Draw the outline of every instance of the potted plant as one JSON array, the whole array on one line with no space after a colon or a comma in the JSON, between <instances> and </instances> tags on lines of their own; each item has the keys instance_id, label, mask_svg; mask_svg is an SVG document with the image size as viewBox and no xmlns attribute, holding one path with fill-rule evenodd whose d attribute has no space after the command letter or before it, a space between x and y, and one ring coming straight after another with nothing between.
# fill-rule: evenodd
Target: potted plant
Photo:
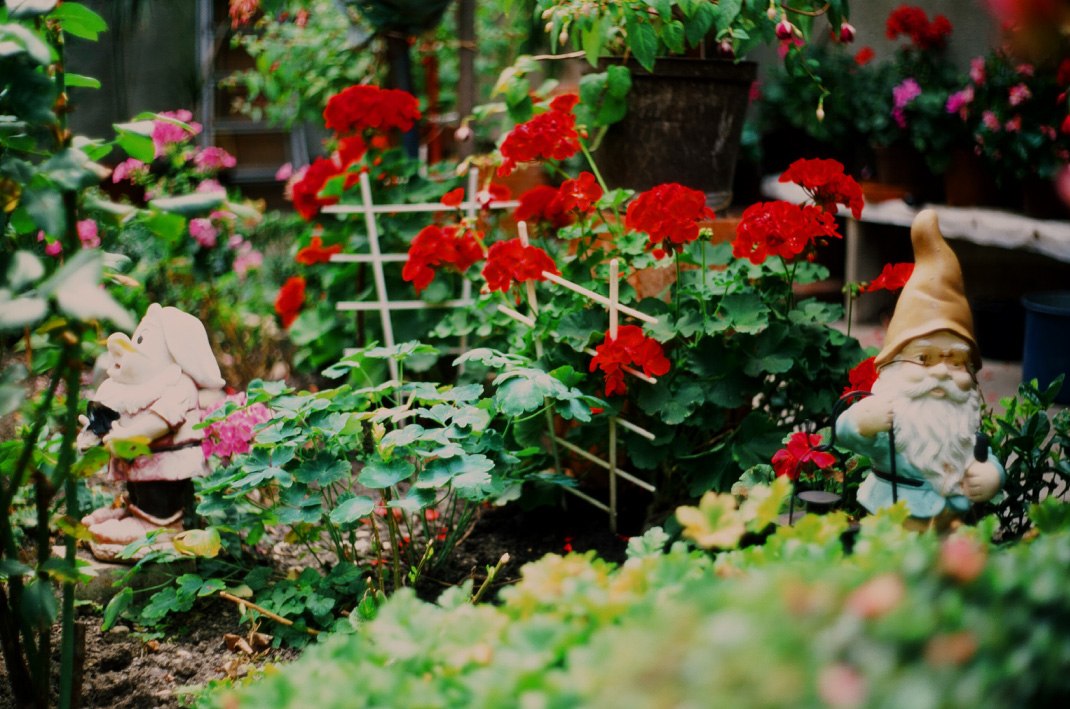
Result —
<instances>
[{"instance_id":1,"label":"potted plant","mask_svg":"<svg viewBox=\"0 0 1070 709\"><path fill-rule=\"evenodd\" d=\"M571 40L599 72L581 81L582 103L593 108L602 125L611 125L598 153L609 184L643 190L669 181L680 181L703 190L711 207L725 207L731 200L731 183L749 92L756 70L755 63L735 61L759 44L778 42L787 54L796 51L811 34L818 17L826 17L837 37L852 38L854 30L847 22L847 0L802 0L790 4L758 1L688 0L593 2L582 0L538 0L536 10L549 35L552 49Z\"/></svg>"}]
</instances>

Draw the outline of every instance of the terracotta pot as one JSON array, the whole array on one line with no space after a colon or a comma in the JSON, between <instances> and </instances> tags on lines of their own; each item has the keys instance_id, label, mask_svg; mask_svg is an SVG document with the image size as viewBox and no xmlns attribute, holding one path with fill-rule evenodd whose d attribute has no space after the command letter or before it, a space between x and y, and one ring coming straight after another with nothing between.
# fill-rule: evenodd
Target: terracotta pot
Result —
<instances>
[{"instance_id":1,"label":"terracotta pot","mask_svg":"<svg viewBox=\"0 0 1070 709\"><path fill-rule=\"evenodd\" d=\"M594 155L610 187L623 187L642 191L664 183L675 182L706 193L709 206L718 210L731 204L734 172L751 85L756 75L757 65L753 62L734 62L722 59L658 58L652 74L631 60L627 63L632 79L627 115L619 122L610 126L602 143Z\"/></svg>"},{"instance_id":2,"label":"terracotta pot","mask_svg":"<svg viewBox=\"0 0 1070 709\"><path fill-rule=\"evenodd\" d=\"M983 160L970 149L957 147L952 153L947 169L944 174L944 183L945 201L949 206L963 206L993 205L997 203L999 191L990 169L985 164Z\"/></svg>"},{"instance_id":3,"label":"terracotta pot","mask_svg":"<svg viewBox=\"0 0 1070 709\"><path fill-rule=\"evenodd\" d=\"M663 266L638 270L626 279L636 291L638 298L660 297L667 302L671 299L671 287L676 281L675 263ZM699 221L700 229L711 228L710 244L731 243L735 237L740 218L733 216ZM684 264L681 269L686 270L696 269L694 265ZM710 269L721 269L721 266L711 266Z\"/></svg>"},{"instance_id":4,"label":"terracotta pot","mask_svg":"<svg viewBox=\"0 0 1070 709\"><path fill-rule=\"evenodd\" d=\"M876 167L876 182L900 187L906 190L903 199L912 204L943 201L943 182L929 170L922 155L910 145L875 146L874 151Z\"/></svg>"}]
</instances>

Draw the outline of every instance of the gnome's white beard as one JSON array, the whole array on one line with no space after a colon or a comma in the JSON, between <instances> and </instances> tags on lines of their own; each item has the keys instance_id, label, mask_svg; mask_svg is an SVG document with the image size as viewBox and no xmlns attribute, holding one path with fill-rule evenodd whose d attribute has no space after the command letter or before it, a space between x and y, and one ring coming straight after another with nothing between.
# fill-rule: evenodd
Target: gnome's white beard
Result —
<instances>
[{"instance_id":1,"label":"gnome's white beard","mask_svg":"<svg viewBox=\"0 0 1070 709\"><path fill-rule=\"evenodd\" d=\"M980 398L976 386L964 391L950 381L928 377L917 383L907 382L896 370L901 367L918 367L909 363L893 363L884 369L873 386L873 394L887 396L893 400L893 421L896 449L941 495L962 494L961 484L965 469L972 459L975 436L979 420ZM942 388L946 395L940 398L934 397L929 393L936 388Z\"/></svg>"}]
</instances>

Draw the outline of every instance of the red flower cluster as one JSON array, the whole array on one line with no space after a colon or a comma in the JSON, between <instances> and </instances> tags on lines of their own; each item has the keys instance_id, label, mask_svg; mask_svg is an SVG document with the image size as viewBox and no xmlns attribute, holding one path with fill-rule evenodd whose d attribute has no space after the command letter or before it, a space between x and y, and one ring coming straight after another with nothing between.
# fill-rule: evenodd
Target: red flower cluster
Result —
<instances>
[{"instance_id":1,"label":"red flower cluster","mask_svg":"<svg viewBox=\"0 0 1070 709\"><path fill-rule=\"evenodd\" d=\"M274 306L276 312L280 317L283 327L288 329L300 313L305 301L305 291L306 283L304 277L295 276L288 279L279 290Z\"/></svg>"},{"instance_id":2,"label":"red flower cluster","mask_svg":"<svg viewBox=\"0 0 1070 709\"><path fill-rule=\"evenodd\" d=\"M845 174L844 167L840 162L830 159L800 159L792 163L780 176L779 182L794 182L804 189L816 205L829 212L836 213L836 204L842 204L850 209L855 219L860 218L864 204L863 193L859 184L851 177Z\"/></svg>"},{"instance_id":3,"label":"red flower cluster","mask_svg":"<svg viewBox=\"0 0 1070 709\"><path fill-rule=\"evenodd\" d=\"M577 214L587 214L591 212L604 193L593 174L584 171L575 179L568 179L558 188L543 185L537 186L523 193L519 198L520 203L514 212L514 220L519 221L546 221L556 228L569 225L575 221Z\"/></svg>"},{"instance_id":4,"label":"red flower cluster","mask_svg":"<svg viewBox=\"0 0 1070 709\"><path fill-rule=\"evenodd\" d=\"M444 265L449 265L462 273L484 256L477 237L477 233L457 225L444 226L430 225L421 230L413 240L408 253L408 258L403 269L402 276L405 281L412 282L417 293L426 288L435 277L435 268Z\"/></svg>"},{"instance_id":5,"label":"red flower cluster","mask_svg":"<svg viewBox=\"0 0 1070 709\"><path fill-rule=\"evenodd\" d=\"M341 252L343 248L341 244L336 244L324 247L322 242L322 238L318 236L313 236L309 245L299 250L294 259L299 263L310 266L319 263L325 263L329 262L332 255Z\"/></svg>"},{"instance_id":6,"label":"red flower cluster","mask_svg":"<svg viewBox=\"0 0 1070 709\"><path fill-rule=\"evenodd\" d=\"M338 203L338 197L320 197L319 193L328 181L342 172L337 163L331 158L317 158L312 164L308 166L292 186L292 192L294 207L304 219L309 220L315 217L323 206Z\"/></svg>"},{"instance_id":7,"label":"red flower cluster","mask_svg":"<svg viewBox=\"0 0 1070 709\"><path fill-rule=\"evenodd\" d=\"M574 94L566 94L554 98L550 104L550 109L517 126L507 135L500 148L503 161L497 172L499 176L508 176L518 163L546 159L562 160L572 156L580 149L579 138L575 128L575 116L571 113L578 100L578 96Z\"/></svg>"},{"instance_id":8,"label":"red flower cluster","mask_svg":"<svg viewBox=\"0 0 1070 709\"><path fill-rule=\"evenodd\" d=\"M883 290L895 292L903 288L913 272L915 264L910 262L894 263L885 264L880 274L864 288L864 292L872 292Z\"/></svg>"},{"instance_id":9,"label":"red flower cluster","mask_svg":"<svg viewBox=\"0 0 1070 709\"><path fill-rule=\"evenodd\" d=\"M461 187L458 187L446 193L440 200L443 205L451 207L459 207L463 202L465 194L465 189Z\"/></svg>"},{"instance_id":10,"label":"red flower cluster","mask_svg":"<svg viewBox=\"0 0 1070 709\"><path fill-rule=\"evenodd\" d=\"M777 477L785 476L794 481L798 479L804 465L812 463L819 469L827 469L836 463L835 457L831 453L815 451L813 448L821 444L821 436L817 434L808 434L804 432L796 432L791 435L785 448L776 452L772 458L772 463Z\"/></svg>"},{"instance_id":11,"label":"red flower cluster","mask_svg":"<svg viewBox=\"0 0 1070 709\"><path fill-rule=\"evenodd\" d=\"M875 58L875 52L871 47L867 46L859 50L854 57L855 64L858 66L864 66L870 62Z\"/></svg>"},{"instance_id":12,"label":"red flower cluster","mask_svg":"<svg viewBox=\"0 0 1070 709\"><path fill-rule=\"evenodd\" d=\"M605 396L626 393L623 366L639 367L647 376L660 376L669 372L670 364L658 342L644 335L640 327L632 325L618 327L618 335L616 339L610 339L608 331L603 343L596 348L596 354L589 365L589 371L602 370L606 376Z\"/></svg>"},{"instance_id":13,"label":"red flower cluster","mask_svg":"<svg viewBox=\"0 0 1070 709\"><path fill-rule=\"evenodd\" d=\"M355 85L347 88L329 98L323 114L326 127L341 135L360 132L365 129L387 130L394 128L407 132L421 116L416 99L411 93L395 89L384 89L371 85Z\"/></svg>"},{"instance_id":14,"label":"red flower cluster","mask_svg":"<svg viewBox=\"0 0 1070 709\"><path fill-rule=\"evenodd\" d=\"M903 35L909 36L913 45L920 50L939 50L945 48L952 30L951 23L945 15L936 15L930 23L926 13L922 8L915 6L910 6L903 4L890 13L886 23L886 36L891 40Z\"/></svg>"},{"instance_id":15,"label":"red flower cluster","mask_svg":"<svg viewBox=\"0 0 1070 709\"><path fill-rule=\"evenodd\" d=\"M531 280L545 280L542 274L546 270L557 275L558 271L552 258L541 248L534 246L524 246L519 238L498 242L490 246L482 273L491 291L508 291L514 282L525 282Z\"/></svg>"},{"instance_id":16,"label":"red flower cluster","mask_svg":"<svg viewBox=\"0 0 1070 709\"><path fill-rule=\"evenodd\" d=\"M706 206L704 193L675 183L661 184L641 194L628 206L625 223L627 229L646 232L649 237L648 250L660 245L670 250L697 239L699 232L698 220L715 218L713 210Z\"/></svg>"},{"instance_id":17,"label":"red flower cluster","mask_svg":"<svg viewBox=\"0 0 1070 709\"><path fill-rule=\"evenodd\" d=\"M849 385L845 387L842 393L846 394L852 391L871 391L878 374L874 363L875 357L871 356L860 363L850 370L848 375Z\"/></svg>"},{"instance_id":18,"label":"red flower cluster","mask_svg":"<svg viewBox=\"0 0 1070 709\"><path fill-rule=\"evenodd\" d=\"M761 264L771 255L788 260L800 254L817 239L823 237L840 238L833 215L810 205L800 206L782 201L765 203L757 203L745 209L738 227L732 251L737 258L748 258L752 263Z\"/></svg>"}]
</instances>

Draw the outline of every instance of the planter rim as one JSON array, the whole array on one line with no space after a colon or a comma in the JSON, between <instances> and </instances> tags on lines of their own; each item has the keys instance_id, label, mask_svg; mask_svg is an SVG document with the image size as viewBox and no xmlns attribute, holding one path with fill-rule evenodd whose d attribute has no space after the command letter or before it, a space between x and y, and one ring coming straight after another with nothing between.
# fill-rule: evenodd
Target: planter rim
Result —
<instances>
[{"instance_id":1,"label":"planter rim","mask_svg":"<svg viewBox=\"0 0 1070 709\"><path fill-rule=\"evenodd\" d=\"M714 80L724 82L734 82L748 85L756 78L758 63L752 60L737 60L721 58L675 57L660 57L656 59L653 72L648 71L633 58L623 59L619 57L603 57L599 59L597 70L604 71L609 65L622 65L628 67L633 77L640 79L648 78L665 79L679 78L684 79Z\"/></svg>"},{"instance_id":2,"label":"planter rim","mask_svg":"<svg viewBox=\"0 0 1070 709\"><path fill-rule=\"evenodd\" d=\"M1070 316L1070 291L1049 291L1047 292L1033 293L1022 296L1021 301L1023 307L1030 311L1051 315Z\"/></svg>"}]
</instances>

